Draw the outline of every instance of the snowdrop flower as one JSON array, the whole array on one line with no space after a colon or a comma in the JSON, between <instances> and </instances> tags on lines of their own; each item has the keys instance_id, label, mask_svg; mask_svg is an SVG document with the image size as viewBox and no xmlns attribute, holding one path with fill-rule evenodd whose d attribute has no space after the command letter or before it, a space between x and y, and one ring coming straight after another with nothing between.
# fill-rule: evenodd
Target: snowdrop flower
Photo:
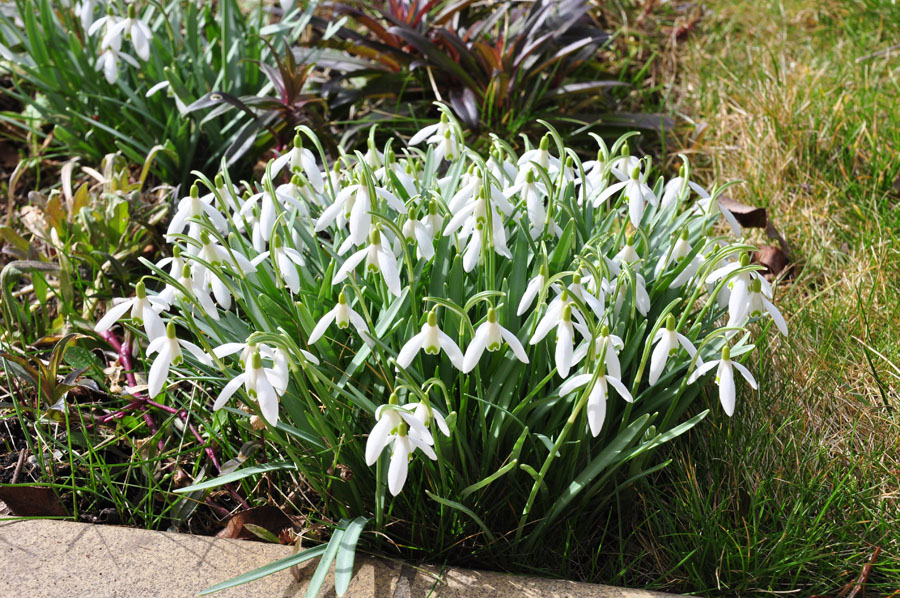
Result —
<instances>
[{"instance_id":1,"label":"snowdrop flower","mask_svg":"<svg viewBox=\"0 0 900 598\"><path fill-rule=\"evenodd\" d=\"M243 386L250 397L257 400L264 419L273 427L277 425L279 417L279 398L286 388L286 361L283 366L284 372L274 368L263 368L261 354L255 350L248 362L244 372L233 378L223 389L217 398L213 406L214 411L220 410L239 388Z\"/></svg>"},{"instance_id":2,"label":"snowdrop flower","mask_svg":"<svg viewBox=\"0 0 900 598\"><path fill-rule=\"evenodd\" d=\"M273 178L283 169L285 165L289 165L289 169L292 174L302 171L317 192L322 193L325 187L325 182L321 172L318 168L314 154L310 150L303 147L301 135L297 133L294 138L291 150L283 154L272 162L271 175Z\"/></svg>"},{"instance_id":3,"label":"snowdrop flower","mask_svg":"<svg viewBox=\"0 0 900 598\"><path fill-rule=\"evenodd\" d=\"M196 239L200 237L201 224L189 220L198 219L205 214L221 234L227 229L227 220L216 208L211 205L212 196L208 195L200 199L198 184L194 183L191 188L189 196L182 198L179 202L175 213L167 230L166 237L167 242L172 242L176 239L173 235L181 233L187 224L189 236Z\"/></svg>"},{"instance_id":4,"label":"snowdrop flower","mask_svg":"<svg viewBox=\"0 0 900 598\"><path fill-rule=\"evenodd\" d=\"M444 416L424 401L415 404L413 412L414 416L422 422L428 429L433 431L432 423L436 425L439 431L449 438L450 430ZM405 405L408 409L413 405Z\"/></svg>"},{"instance_id":5,"label":"snowdrop flower","mask_svg":"<svg viewBox=\"0 0 900 598\"><path fill-rule=\"evenodd\" d=\"M615 294L614 311L617 316L619 314L625 298L628 293L627 289L629 282L627 277L619 276L611 282L605 284L605 289L610 295ZM642 316L646 316L650 308L650 300L649 295L646 290L646 283L644 278L639 273L634 273L635 289L635 305L638 311Z\"/></svg>"},{"instance_id":6,"label":"snowdrop flower","mask_svg":"<svg viewBox=\"0 0 900 598\"><path fill-rule=\"evenodd\" d=\"M150 57L150 41L152 34L148 26L140 19L136 17L135 4L128 4L127 18L119 19L113 24L107 26L101 45L107 47L114 47L118 48L121 44L121 39L123 35L131 40L133 47L139 58L146 62ZM90 28L93 32L96 23Z\"/></svg>"},{"instance_id":7,"label":"snowdrop flower","mask_svg":"<svg viewBox=\"0 0 900 598\"><path fill-rule=\"evenodd\" d=\"M213 349L213 355L220 359L240 352L239 363L243 368L248 363L253 353L258 351L262 357L273 360L275 363L274 369L280 372L283 370L286 376L287 358L283 351L279 348L273 349L264 343L259 344L247 342L234 342L221 345ZM300 349L305 358L312 363L318 365L320 361L315 356L307 351Z\"/></svg>"},{"instance_id":8,"label":"snowdrop flower","mask_svg":"<svg viewBox=\"0 0 900 598\"><path fill-rule=\"evenodd\" d=\"M166 331L165 325L159 315L160 312L168 308L168 303L156 297L147 297L144 283L140 280L135 287L135 297L125 300L113 307L96 323L94 330L99 333L106 332L123 316L130 310L133 322L138 325L142 325L150 341L165 335Z\"/></svg>"},{"instance_id":9,"label":"snowdrop flower","mask_svg":"<svg viewBox=\"0 0 900 598\"><path fill-rule=\"evenodd\" d=\"M278 218L283 209L282 203L296 206L301 204L294 197L280 193L276 189L274 193L264 190L248 197L238 213L245 219L255 215L255 210L259 205L259 215L253 220L252 240L254 248L261 252L272 239Z\"/></svg>"},{"instance_id":10,"label":"snowdrop flower","mask_svg":"<svg viewBox=\"0 0 900 598\"><path fill-rule=\"evenodd\" d=\"M379 169L384 166L385 160L384 154L374 145L374 140L370 137L367 142L367 150L363 157L364 163L369 166L370 169L374 171Z\"/></svg>"},{"instance_id":11,"label":"snowdrop flower","mask_svg":"<svg viewBox=\"0 0 900 598\"><path fill-rule=\"evenodd\" d=\"M528 170L524 179L521 183L515 184L503 193L507 199L517 194L525 201L526 211L530 225L530 231L532 239L536 239L544 232L545 228L558 237L562 235L562 230L555 221L549 218L543 201L547 196L546 190L543 185L536 182L533 170Z\"/></svg>"},{"instance_id":12,"label":"snowdrop flower","mask_svg":"<svg viewBox=\"0 0 900 598\"><path fill-rule=\"evenodd\" d=\"M392 175L408 197L412 197L416 195L418 191L414 180L413 181L414 172L411 165L407 163L403 165L397 161L393 149L385 155L384 165L373 172L375 178L386 184L394 186L395 191L399 191L394 183Z\"/></svg>"},{"instance_id":13,"label":"snowdrop flower","mask_svg":"<svg viewBox=\"0 0 900 598\"><path fill-rule=\"evenodd\" d=\"M214 199L221 207L234 213L238 213L243 205L244 201L237 186L231 185L227 185L223 174L220 172L215 175L214 184L216 192L210 192L199 198L201 202L211 206Z\"/></svg>"},{"instance_id":14,"label":"snowdrop flower","mask_svg":"<svg viewBox=\"0 0 900 598\"><path fill-rule=\"evenodd\" d=\"M664 327L658 330L652 341L656 346L652 353L649 374L649 381L650 385L656 384L662 373L670 356L677 354L679 345L685 349L691 358L695 357L696 349L689 339L675 330L676 323L673 315L669 313ZM702 358L697 361L702 364Z\"/></svg>"},{"instance_id":15,"label":"snowdrop flower","mask_svg":"<svg viewBox=\"0 0 900 598\"><path fill-rule=\"evenodd\" d=\"M634 235L629 235L626 239L626 243L620 251L613 257L613 261L623 265L627 264L632 265L640 261L641 259L634 247Z\"/></svg>"},{"instance_id":16,"label":"snowdrop flower","mask_svg":"<svg viewBox=\"0 0 900 598\"><path fill-rule=\"evenodd\" d=\"M264 344L259 344L247 342L231 342L218 346L213 349L213 355L220 359L240 352L239 363L243 368L249 363L250 359L255 352L259 352L264 357L272 358L273 354L271 348Z\"/></svg>"},{"instance_id":17,"label":"snowdrop flower","mask_svg":"<svg viewBox=\"0 0 900 598\"><path fill-rule=\"evenodd\" d=\"M448 210L455 215L463 209L467 209L480 197L484 197L484 182L483 173L473 165L461 177L458 189L447 203ZM491 203L507 218L515 212L515 208L508 200L508 195L499 189L493 180L489 179L488 184L488 190ZM441 180L450 183L449 177Z\"/></svg>"},{"instance_id":18,"label":"snowdrop flower","mask_svg":"<svg viewBox=\"0 0 900 598\"><path fill-rule=\"evenodd\" d=\"M669 206L673 205L680 196L688 190L693 190L702 199L708 199L710 196L707 190L696 183L685 178L685 167L682 165L679 175L666 183L660 203L660 211L666 210Z\"/></svg>"},{"instance_id":19,"label":"snowdrop flower","mask_svg":"<svg viewBox=\"0 0 900 598\"><path fill-rule=\"evenodd\" d=\"M138 62L125 52L118 51L111 47L103 51L99 57L94 69L98 71L102 70L105 78L110 85L115 84L118 79L119 73L119 59L123 60L135 68L140 68Z\"/></svg>"},{"instance_id":20,"label":"snowdrop flower","mask_svg":"<svg viewBox=\"0 0 900 598\"><path fill-rule=\"evenodd\" d=\"M583 324L573 322L573 315L582 320L578 311L569 298L568 291L564 290L559 297L552 301L546 313L538 323L528 344L534 345L541 341L555 327L557 331L557 341L555 351L555 361L558 373L563 378L567 377L570 369L576 363L574 359L574 335L576 328L586 337L590 335Z\"/></svg>"},{"instance_id":21,"label":"snowdrop flower","mask_svg":"<svg viewBox=\"0 0 900 598\"><path fill-rule=\"evenodd\" d=\"M426 323L421 327L421 332L412 337L401 349L397 358L397 365L404 369L408 368L412 361L420 350L430 355L438 355L442 348L455 368L462 370L463 366L463 355L459 347L450 337L438 328L436 312L432 309L428 314Z\"/></svg>"},{"instance_id":22,"label":"snowdrop flower","mask_svg":"<svg viewBox=\"0 0 900 598\"><path fill-rule=\"evenodd\" d=\"M122 19L113 12L112 6L108 6L106 14L92 23L87 31L88 35L92 36L102 29L103 33L100 46L104 50L110 47L116 51L121 50L121 45L122 39L121 34L114 36L110 34L116 26ZM90 11L93 12L92 6Z\"/></svg>"},{"instance_id":23,"label":"snowdrop flower","mask_svg":"<svg viewBox=\"0 0 900 598\"><path fill-rule=\"evenodd\" d=\"M711 215L718 212L729 226L736 237L742 237L742 228L732 212L722 206L718 201L718 197L701 198L697 205L701 208L703 213L707 215Z\"/></svg>"},{"instance_id":24,"label":"snowdrop flower","mask_svg":"<svg viewBox=\"0 0 900 598\"><path fill-rule=\"evenodd\" d=\"M546 171L551 178L559 171L561 163L559 159L549 154L550 135L544 135L541 140L539 147L525 152L519 158L517 164L519 168L515 181L515 186L524 182L530 172L536 181L540 176L536 167L539 167Z\"/></svg>"},{"instance_id":25,"label":"snowdrop flower","mask_svg":"<svg viewBox=\"0 0 900 598\"><path fill-rule=\"evenodd\" d=\"M673 263L677 265L681 263L692 251L691 245L688 242L688 230L685 228L674 244L671 249L662 255L657 263L654 274L658 278ZM678 288L687 282L696 274L703 262L700 256L696 255L672 281L669 286L672 288Z\"/></svg>"},{"instance_id":26,"label":"snowdrop flower","mask_svg":"<svg viewBox=\"0 0 900 598\"><path fill-rule=\"evenodd\" d=\"M602 365L600 374L590 391L586 406L586 413L592 436L596 437L602 429L606 413L606 405L608 394L608 389L610 385L629 403L633 402L633 397L618 377L605 374L605 369ZM594 377L594 374L580 374L567 380L559 387L559 395L564 396L589 384Z\"/></svg>"},{"instance_id":27,"label":"snowdrop flower","mask_svg":"<svg viewBox=\"0 0 900 598\"><path fill-rule=\"evenodd\" d=\"M601 329L600 333L594 340L594 353L597 357L605 352L605 361L606 371L614 378L621 379L621 365L617 355L624 347L624 342L619 336L611 334L608 327L605 323ZM576 363L586 356L590 344L584 344L576 351L575 360Z\"/></svg>"},{"instance_id":28,"label":"snowdrop flower","mask_svg":"<svg viewBox=\"0 0 900 598\"><path fill-rule=\"evenodd\" d=\"M583 286L582 277L581 272L576 272L573 276L572 281L568 287L569 293L587 305L598 319L602 320L604 316L605 306L605 295L601 290L598 297Z\"/></svg>"},{"instance_id":29,"label":"snowdrop flower","mask_svg":"<svg viewBox=\"0 0 900 598\"><path fill-rule=\"evenodd\" d=\"M527 364L529 360L521 343L513 333L499 324L496 311L493 307L488 309L487 320L479 326L472 341L469 345L464 356L462 372L467 373L474 369L486 348L489 352L494 352L500 349L505 341L513 352L516 358Z\"/></svg>"},{"instance_id":30,"label":"snowdrop flower","mask_svg":"<svg viewBox=\"0 0 900 598\"><path fill-rule=\"evenodd\" d=\"M730 347L726 344L722 350L721 359L707 362L699 366L689 378L688 383L692 383L713 368L717 366L715 382L719 388L719 398L725 412L728 416L732 416L735 408L735 396L734 367L738 370L754 390L758 388L757 382L749 370L741 364L730 360Z\"/></svg>"},{"instance_id":31,"label":"snowdrop flower","mask_svg":"<svg viewBox=\"0 0 900 598\"><path fill-rule=\"evenodd\" d=\"M485 246L491 247L496 253L508 259L513 259L506 243L507 237L502 215L493 202L489 206L481 194L476 200L471 202L459 210L448 223L443 232L444 236L454 235L458 230L460 237L469 239L463 256L464 270L470 272L481 259L481 249ZM487 209L491 209L490 237L486 238L488 220L487 215Z\"/></svg>"},{"instance_id":32,"label":"snowdrop flower","mask_svg":"<svg viewBox=\"0 0 900 598\"><path fill-rule=\"evenodd\" d=\"M788 333L786 322L779 310L774 305L762 292L762 278L757 277L752 279L749 284L749 291L746 299L740 306L737 313L731 315L727 324L729 326L738 326L748 317L761 317L767 313L771 317L780 333L786 337Z\"/></svg>"},{"instance_id":33,"label":"snowdrop flower","mask_svg":"<svg viewBox=\"0 0 900 598\"><path fill-rule=\"evenodd\" d=\"M258 255L252 262L253 266L257 266L270 256L272 260L276 265L288 289L294 294L300 293L300 277L297 268L305 265L305 261L302 255L296 250L292 248L282 246L280 235L276 234L272 237L271 249Z\"/></svg>"},{"instance_id":34,"label":"snowdrop flower","mask_svg":"<svg viewBox=\"0 0 900 598\"><path fill-rule=\"evenodd\" d=\"M434 146L434 153L437 163L445 158L451 161L458 159L461 152L461 144L456 129L450 121L447 113L442 111L441 119L438 123L424 127L409 140L408 145L415 146L426 140L428 144Z\"/></svg>"},{"instance_id":35,"label":"snowdrop flower","mask_svg":"<svg viewBox=\"0 0 900 598\"><path fill-rule=\"evenodd\" d=\"M182 346L204 365L211 366L213 361L201 348L190 342L176 338L174 323L169 322L163 335L158 337L151 341L147 349L147 355L158 354L151 366L148 377L148 395L153 398L161 392L166 380L171 365L179 365L183 360Z\"/></svg>"},{"instance_id":36,"label":"snowdrop flower","mask_svg":"<svg viewBox=\"0 0 900 598\"><path fill-rule=\"evenodd\" d=\"M509 182L514 182L517 174L517 170L516 166L507 160L501 147L494 148L486 165L489 173L498 181L502 184Z\"/></svg>"},{"instance_id":37,"label":"snowdrop flower","mask_svg":"<svg viewBox=\"0 0 900 598\"><path fill-rule=\"evenodd\" d=\"M341 330L347 329L351 324L360 336L370 347L374 345L374 341L368 332L368 327L364 319L348 305L345 293L341 291L338 297L338 303L320 319L310 334L307 342L311 345L315 344L324 334L333 321L337 326Z\"/></svg>"},{"instance_id":38,"label":"snowdrop flower","mask_svg":"<svg viewBox=\"0 0 900 598\"><path fill-rule=\"evenodd\" d=\"M733 272L750 264L750 258L745 252L738 260L715 270L707 276L705 283L712 284L720 279L732 276L726 286L729 290L728 305L729 319L734 322L743 320L749 308L750 295L749 291L751 280L759 280L762 289L768 297L772 296L771 285L756 272L747 271L739 272L731 276Z\"/></svg>"},{"instance_id":39,"label":"snowdrop flower","mask_svg":"<svg viewBox=\"0 0 900 598\"><path fill-rule=\"evenodd\" d=\"M93 18L97 0L83 0L77 4L75 10L75 14L80 20L82 28L85 32L89 31L93 22Z\"/></svg>"},{"instance_id":40,"label":"snowdrop flower","mask_svg":"<svg viewBox=\"0 0 900 598\"><path fill-rule=\"evenodd\" d=\"M302 176L298 174L294 174L291 178L290 182L280 185L275 188L276 197L285 204L294 209L291 216L295 216L298 220L308 224L314 224L314 221L309 212L308 204L318 205L317 195L310 187Z\"/></svg>"},{"instance_id":41,"label":"snowdrop flower","mask_svg":"<svg viewBox=\"0 0 900 598\"><path fill-rule=\"evenodd\" d=\"M145 97L149 98L161 91L165 90L167 97L173 98L180 114L185 114L187 107L180 97L174 90L168 80L164 80L152 86L145 94ZM217 175L217 180L221 175Z\"/></svg>"},{"instance_id":42,"label":"snowdrop flower","mask_svg":"<svg viewBox=\"0 0 900 598\"><path fill-rule=\"evenodd\" d=\"M372 218L373 205L368 184L364 180L349 185L341 190L337 195L333 204L324 210L316 224L315 231L319 232L324 230L335 221L339 214L343 214L349 223L350 234L338 250L338 254L343 254L352 246L358 246L363 244L373 229ZM399 213L406 214L407 210L404 204L392 193L380 187L374 187L375 195L385 200L390 207Z\"/></svg>"},{"instance_id":43,"label":"snowdrop flower","mask_svg":"<svg viewBox=\"0 0 900 598\"><path fill-rule=\"evenodd\" d=\"M251 273L256 271L256 267L254 263L235 250L223 246L216 241L212 240L207 232L204 230L200 232L199 238L201 247L195 256L212 265L216 265L225 264L231 267L236 273L241 274Z\"/></svg>"},{"instance_id":44,"label":"snowdrop flower","mask_svg":"<svg viewBox=\"0 0 900 598\"><path fill-rule=\"evenodd\" d=\"M578 197L578 205L581 206L585 198L589 199L593 199L594 195L601 192L608 186L609 180L610 168L608 165L608 157L605 148L599 148L596 160L585 162L582 166L584 173L584 177L575 180L576 186L582 186L582 192Z\"/></svg>"},{"instance_id":45,"label":"snowdrop flower","mask_svg":"<svg viewBox=\"0 0 900 598\"><path fill-rule=\"evenodd\" d=\"M353 270L364 260L366 264L366 272L380 273L391 293L397 297L401 295L401 287L396 257L381 235L380 226L376 226L371 232L368 245L350 256L337 271L331 284L338 284L346 279Z\"/></svg>"},{"instance_id":46,"label":"snowdrop flower","mask_svg":"<svg viewBox=\"0 0 900 598\"><path fill-rule=\"evenodd\" d=\"M190 264L184 264L181 271L175 279L179 286L168 284L157 297L167 305L171 305L177 297L187 301L196 300L207 314L213 319L219 321L218 311L207 290L209 287L191 276L191 268Z\"/></svg>"},{"instance_id":47,"label":"snowdrop flower","mask_svg":"<svg viewBox=\"0 0 900 598\"><path fill-rule=\"evenodd\" d=\"M408 466L411 455L417 448L433 460L438 459L432 447L434 440L426 425L410 410L418 407L410 405L399 406L396 395L392 394L388 403L377 408L375 414L377 422L370 433L366 445L366 462L370 466L375 464L383 450L391 444L391 457L388 472L388 489L394 497L402 490L408 475Z\"/></svg>"},{"instance_id":48,"label":"snowdrop flower","mask_svg":"<svg viewBox=\"0 0 900 598\"><path fill-rule=\"evenodd\" d=\"M402 232L405 239L410 243L415 243L417 259L423 259L430 260L435 255L433 241L434 238L428 226L423 222L417 219L412 211L403 225Z\"/></svg>"},{"instance_id":49,"label":"snowdrop flower","mask_svg":"<svg viewBox=\"0 0 900 598\"><path fill-rule=\"evenodd\" d=\"M205 230L200 233L201 248L196 255L199 259L192 262L190 278L194 289L210 289L217 303L225 310L231 309L231 292L219 274L208 266L214 267L224 264L229 265L237 274L243 274L256 271L256 266L239 253L231 251L216 242L212 242Z\"/></svg>"},{"instance_id":50,"label":"snowdrop flower","mask_svg":"<svg viewBox=\"0 0 900 598\"><path fill-rule=\"evenodd\" d=\"M541 264L538 275L529 280L518 307L516 315L520 316L528 310L541 290L546 286L548 279L548 273L546 264Z\"/></svg>"},{"instance_id":51,"label":"snowdrop flower","mask_svg":"<svg viewBox=\"0 0 900 598\"><path fill-rule=\"evenodd\" d=\"M422 222L425 226L431 237L435 238L439 236L443 227L443 216L439 211L437 201L431 200L428 205L428 213L422 220Z\"/></svg>"},{"instance_id":52,"label":"snowdrop flower","mask_svg":"<svg viewBox=\"0 0 900 598\"><path fill-rule=\"evenodd\" d=\"M628 202L630 219L633 226L638 228L642 219L646 202L657 205L658 201L652 190L640 177L640 166L635 166L629 179L609 186L596 197L594 204L596 208L604 201L622 190Z\"/></svg>"},{"instance_id":53,"label":"snowdrop flower","mask_svg":"<svg viewBox=\"0 0 900 598\"><path fill-rule=\"evenodd\" d=\"M623 143L619 156L612 159L610 171L613 175L621 181L627 181L635 169L640 169L643 164L641 160L635 156L629 154L629 150L628 143Z\"/></svg>"}]
</instances>

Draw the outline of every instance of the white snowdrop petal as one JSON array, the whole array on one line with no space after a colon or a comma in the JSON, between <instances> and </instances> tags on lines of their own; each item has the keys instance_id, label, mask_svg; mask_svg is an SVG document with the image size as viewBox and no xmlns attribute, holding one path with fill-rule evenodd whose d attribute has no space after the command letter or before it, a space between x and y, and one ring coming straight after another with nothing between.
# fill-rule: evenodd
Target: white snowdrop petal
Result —
<instances>
[{"instance_id":1,"label":"white snowdrop petal","mask_svg":"<svg viewBox=\"0 0 900 598\"><path fill-rule=\"evenodd\" d=\"M414 358L422 347L425 334L424 332L420 332L407 341L401 349L396 360L398 366L404 369L408 368Z\"/></svg>"},{"instance_id":2,"label":"white snowdrop petal","mask_svg":"<svg viewBox=\"0 0 900 598\"><path fill-rule=\"evenodd\" d=\"M169 344L166 344L161 350L151 366L148 376L148 394L151 398L157 396L162 390L167 378L172 359L172 355L170 350L168 350Z\"/></svg>"},{"instance_id":3,"label":"white snowdrop petal","mask_svg":"<svg viewBox=\"0 0 900 598\"><path fill-rule=\"evenodd\" d=\"M731 362L733 367L737 369L742 375L750 385L754 389L758 389L758 384L751 372L747 368L741 364L736 362Z\"/></svg>"},{"instance_id":4,"label":"white snowdrop petal","mask_svg":"<svg viewBox=\"0 0 900 598\"><path fill-rule=\"evenodd\" d=\"M694 382L713 368L719 364L719 360L713 360L704 363L696 367L696 368L688 379L689 384Z\"/></svg>"},{"instance_id":5,"label":"white snowdrop petal","mask_svg":"<svg viewBox=\"0 0 900 598\"><path fill-rule=\"evenodd\" d=\"M135 299L128 299L111 308L96 324L94 328L95 332L106 332L122 317L130 310Z\"/></svg>"},{"instance_id":6,"label":"white snowdrop petal","mask_svg":"<svg viewBox=\"0 0 900 598\"><path fill-rule=\"evenodd\" d=\"M725 412L729 416L733 416L735 405L735 388L732 365L730 361L719 361L719 367L717 373L717 377L720 401Z\"/></svg>"},{"instance_id":7,"label":"white snowdrop petal","mask_svg":"<svg viewBox=\"0 0 900 598\"><path fill-rule=\"evenodd\" d=\"M227 402L244 383L247 375L242 373L230 380L223 389L214 403L213 410L216 411L222 408Z\"/></svg>"}]
</instances>

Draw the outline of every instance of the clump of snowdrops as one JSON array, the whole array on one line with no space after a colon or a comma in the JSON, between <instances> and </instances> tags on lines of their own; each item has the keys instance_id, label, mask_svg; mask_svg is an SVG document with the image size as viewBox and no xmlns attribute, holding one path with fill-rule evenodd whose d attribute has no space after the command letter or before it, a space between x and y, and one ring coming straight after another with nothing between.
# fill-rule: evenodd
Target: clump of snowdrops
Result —
<instances>
[{"instance_id":1,"label":"clump of snowdrops","mask_svg":"<svg viewBox=\"0 0 900 598\"><path fill-rule=\"evenodd\" d=\"M146 334L149 395L155 396L182 379L201 381L213 410L229 410L268 441L269 469L289 469L321 498L322 519L341 522L335 535L344 534L352 517L355 543L363 523L396 546L423 550L432 558L534 554L572 531L587 539L609 521L610 500L626 485L656 467L651 451L697 424L707 412L685 415L712 371L723 409L730 416L735 409L736 379L756 387L752 374L736 360L751 351L749 324L771 317L785 334L784 320L772 304L772 289L747 258L753 247L740 241L740 225L716 200L721 188L709 192L691 181L686 158L680 176L667 181L652 174L650 160L629 155L627 135L609 147L597 136L597 160L582 162L553 129L520 155L499 138L485 157L466 147L458 125L445 109L441 121L422 130L405 145L399 140L350 155L329 162L311 130L300 128L293 147L268 165L262 181L237 185L224 170L210 180L202 176L178 205L167 234L174 256L153 266L133 298L112 307L96 326L102 332L124 317ZM229 481L261 470L251 467L229 475ZM336 555L323 549L325 568Z\"/></svg>"}]
</instances>

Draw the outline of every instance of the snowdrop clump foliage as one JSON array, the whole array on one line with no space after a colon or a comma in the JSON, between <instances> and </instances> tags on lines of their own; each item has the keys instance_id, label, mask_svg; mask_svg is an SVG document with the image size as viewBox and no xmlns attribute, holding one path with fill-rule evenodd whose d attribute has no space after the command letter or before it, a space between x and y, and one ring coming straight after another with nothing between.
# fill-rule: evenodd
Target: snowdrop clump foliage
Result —
<instances>
[{"instance_id":1,"label":"snowdrop clump foliage","mask_svg":"<svg viewBox=\"0 0 900 598\"><path fill-rule=\"evenodd\" d=\"M773 290L747 258L753 247L732 236L729 219L715 200L722 188L703 189L691 180L686 158L676 186L654 174L650 160L629 155L628 135L609 147L597 136L596 160L586 163L552 130L519 153L497 137L486 156L470 150L450 112L442 108L443 118L405 144L396 138L377 148L373 131L367 150L329 160L313 133L305 128L260 181L237 183L223 170L212 181L202 176L181 201L168 235L174 258L151 265L134 299L113 306L96 328L107 330L119 319L147 338L151 395L188 378L204 389L218 425L238 425L268 441L269 461L281 460L326 504L325 518L365 517L400 545L492 555L511 548L528 555L560 535L558 525L604 526L613 489L649 470L651 451L697 424L707 412L691 406L715 368L718 395L728 416L736 407L736 369L755 387L752 375L736 360L754 349L749 333L772 320L782 333L788 331L773 301Z\"/></svg>"}]
</instances>

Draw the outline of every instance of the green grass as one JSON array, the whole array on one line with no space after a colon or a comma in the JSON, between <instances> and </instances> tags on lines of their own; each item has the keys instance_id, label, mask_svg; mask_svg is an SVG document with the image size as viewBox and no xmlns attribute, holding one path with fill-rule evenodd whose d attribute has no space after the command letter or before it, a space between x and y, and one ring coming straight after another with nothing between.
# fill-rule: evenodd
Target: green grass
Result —
<instances>
[{"instance_id":1,"label":"green grass","mask_svg":"<svg viewBox=\"0 0 900 598\"><path fill-rule=\"evenodd\" d=\"M744 180L731 191L736 200L765 207L790 244L798 271L795 280L781 283L776 301L788 319L790 338L772 338L761 362L748 364L760 380L759 393L745 392L731 421L718 409L669 454L674 461L641 491L632 516L633 531L608 550L617 553L614 562L596 568L592 575L604 581L710 595L740 595L788 592L798 595L835 595L859 577L877 547L881 550L866 580L870 594L888 594L900 587L900 449L900 244L900 112L897 108L900 50L875 54L897 43L894 26L900 21L900 7L888 1L822 2L810 0L743 2L732 0L715 4L694 34L676 48L668 87L676 111L695 123L682 143L702 181Z\"/></svg>"}]
</instances>

